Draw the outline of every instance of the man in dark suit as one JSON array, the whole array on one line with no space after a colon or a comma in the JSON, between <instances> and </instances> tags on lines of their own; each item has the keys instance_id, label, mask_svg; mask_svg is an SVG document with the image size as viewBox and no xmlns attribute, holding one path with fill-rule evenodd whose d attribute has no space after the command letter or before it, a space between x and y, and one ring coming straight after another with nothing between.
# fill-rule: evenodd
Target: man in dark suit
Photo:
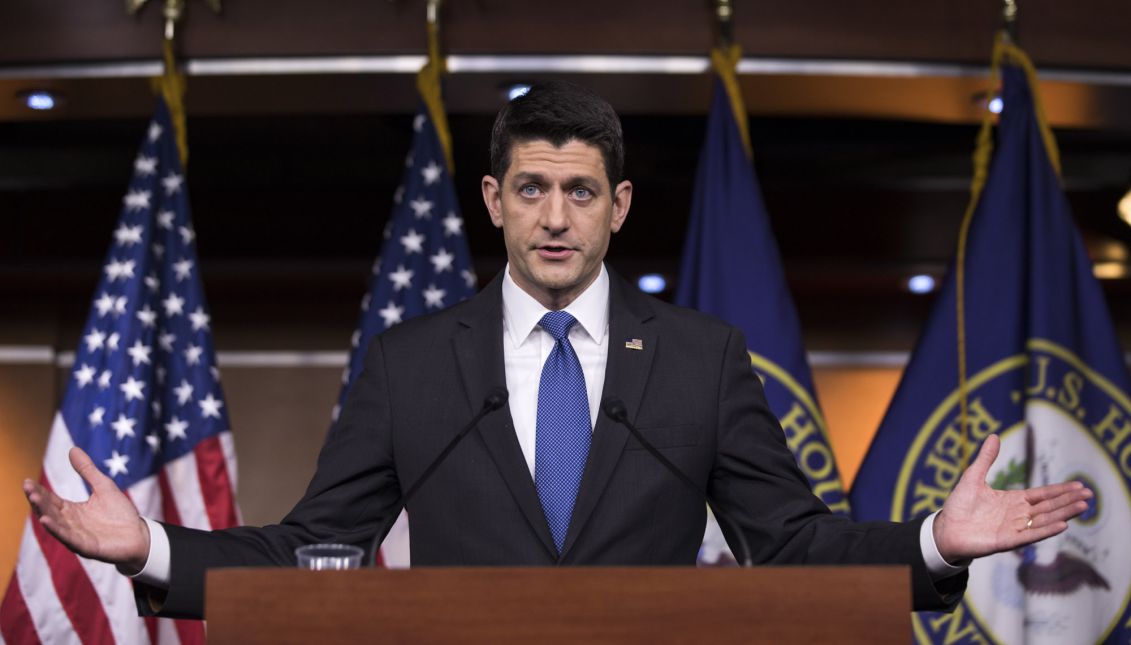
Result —
<instances>
[{"instance_id":1,"label":"man in dark suit","mask_svg":"<svg viewBox=\"0 0 1131 645\"><path fill-rule=\"evenodd\" d=\"M492 135L492 171L481 183L491 221L503 230L509 265L482 293L465 303L393 328L371 342L364 369L323 449L307 494L278 526L201 532L139 519L131 504L79 449L72 452L72 462L94 491L86 504L67 503L29 480L24 489L45 527L78 553L115 563L138 579L143 610L158 609L167 616L201 615L204 571L209 567L294 564L294 547L315 542L343 542L367 546L381 526L398 513L400 494L418 480L455 431L478 411L492 388L507 387L509 404L488 415L433 474L410 503L414 565L692 565L704 530L706 494L735 524L723 530L732 541L741 530L757 563L910 563L916 609L953 607L965 585L963 561L1055 535L1083 508L1090 493L1074 482L1009 493L989 489L984 480L999 446L992 436L939 513L911 523L855 523L832 515L808 490L750 368L742 333L722 322L642 296L603 267L610 238L626 222L633 186L622 178L623 150L619 120L607 102L570 84L551 84L533 89L501 111ZM697 491L683 485L618 424L600 413L600 400L613 395L623 401L630 419L694 484Z\"/></svg>"}]
</instances>

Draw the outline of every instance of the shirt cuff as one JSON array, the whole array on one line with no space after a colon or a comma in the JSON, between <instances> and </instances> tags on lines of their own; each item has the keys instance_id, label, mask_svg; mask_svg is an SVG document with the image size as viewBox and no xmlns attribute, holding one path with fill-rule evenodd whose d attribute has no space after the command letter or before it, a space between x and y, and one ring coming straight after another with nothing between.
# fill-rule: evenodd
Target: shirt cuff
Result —
<instances>
[{"instance_id":1,"label":"shirt cuff","mask_svg":"<svg viewBox=\"0 0 1131 645\"><path fill-rule=\"evenodd\" d=\"M162 589L169 589L170 567L170 546L167 534L159 522L143 517L149 529L150 541L149 553L144 567L138 572L128 576L138 582Z\"/></svg>"},{"instance_id":2,"label":"shirt cuff","mask_svg":"<svg viewBox=\"0 0 1131 645\"><path fill-rule=\"evenodd\" d=\"M969 560L957 566L948 563L939 552L933 534L933 525L938 511L927 516L921 526L920 537L920 545L924 561L932 580L937 581L956 575L967 569L969 565Z\"/></svg>"}]
</instances>

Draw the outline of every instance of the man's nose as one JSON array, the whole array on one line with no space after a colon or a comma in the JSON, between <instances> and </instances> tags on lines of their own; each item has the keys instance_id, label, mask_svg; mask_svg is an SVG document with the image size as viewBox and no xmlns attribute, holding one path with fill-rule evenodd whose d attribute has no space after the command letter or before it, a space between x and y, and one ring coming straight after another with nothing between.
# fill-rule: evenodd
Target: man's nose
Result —
<instances>
[{"instance_id":1,"label":"man's nose","mask_svg":"<svg viewBox=\"0 0 1131 645\"><path fill-rule=\"evenodd\" d=\"M569 228L569 224L568 203L565 194L559 190L553 190L549 195L544 205L544 209L542 215L542 224L544 228L553 233L559 233L563 232Z\"/></svg>"}]
</instances>

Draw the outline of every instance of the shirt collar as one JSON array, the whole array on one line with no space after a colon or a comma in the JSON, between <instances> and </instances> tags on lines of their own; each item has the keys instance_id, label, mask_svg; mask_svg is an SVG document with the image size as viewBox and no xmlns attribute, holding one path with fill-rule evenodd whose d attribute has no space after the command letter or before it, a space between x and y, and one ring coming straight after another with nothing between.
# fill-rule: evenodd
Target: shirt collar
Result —
<instances>
[{"instance_id":1,"label":"shirt collar","mask_svg":"<svg viewBox=\"0 0 1131 645\"><path fill-rule=\"evenodd\" d=\"M526 340L542 318L549 310L518 286L511 277L508 264L504 272L502 292L504 327L514 347L519 347ZM572 315L583 330L597 345L602 345L607 331L610 280L606 268L602 262L600 273L593 283L563 310Z\"/></svg>"}]
</instances>

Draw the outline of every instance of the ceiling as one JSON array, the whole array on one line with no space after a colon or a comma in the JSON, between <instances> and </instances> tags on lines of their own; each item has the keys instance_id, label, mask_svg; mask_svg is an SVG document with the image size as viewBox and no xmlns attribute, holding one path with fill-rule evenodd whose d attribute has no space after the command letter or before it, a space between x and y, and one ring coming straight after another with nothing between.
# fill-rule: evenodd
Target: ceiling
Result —
<instances>
[{"instance_id":1,"label":"ceiling","mask_svg":"<svg viewBox=\"0 0 1131 645\"><path fill-rule=\"evenodd\" d=\"M930 298L909 294L902 285L911 272L944 272L968 195L973 140L987 90L987 61L1000 11L995 2L738 2L735 11L735 37L746 53L740 82L748 109L757 170L810 345L819 348L909 348L929 310ZM256 320L285 294L299 315L351 324L400 174L416 100L412 70L423 50L424 1L311 3L288 0L228 0L220 17L195 0L178 32L178 49L190 72L188 97L191 194L204 274L216 318ZM628 173L636 185L633 213L609 256L622 273L660 271L675 278L712 79L701 68L714 30L710 2L575 1L568 4L489 0L448 1L442 13L442 39L454 65L444 90L454 140L457 187L480 275L490 275L502 265L501 237L489 224L477 196L492 116L510 83L555 77L584 83L610 99L624 119ZM117 1L0 2L0 279L0 310L39 308L81 320L84 299L92 289L153 99L144 76L158 68L161 22L159 5L128 18ZM1131 38L1131 4L1122 1L1022 2L1018 37L1042 73L1041 90L1062 151L1065 187L1094 258L1126 263L1131 229L1115 217L1115 203L1131 184ZM1131 338L1128 279L1104 281L1123 339ZM38 87L60 91L64 105L51 113L32 113L19 102L21 93ZM644 71L615 71L617 66L643 65Z\"/></svg>"}]
</instances>

